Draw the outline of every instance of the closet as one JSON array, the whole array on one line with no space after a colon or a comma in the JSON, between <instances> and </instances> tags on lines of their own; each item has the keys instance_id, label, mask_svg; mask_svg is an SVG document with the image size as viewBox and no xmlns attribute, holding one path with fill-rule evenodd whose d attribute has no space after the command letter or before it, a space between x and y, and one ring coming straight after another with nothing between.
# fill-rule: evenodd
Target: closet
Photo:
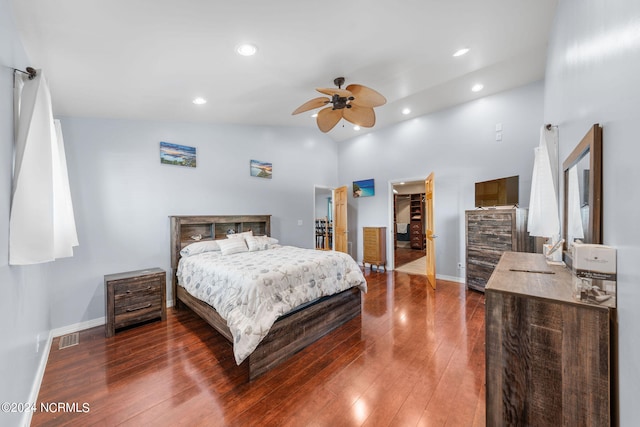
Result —
<instances>
[{"instance_id":1,"label":"closet","mask_svg":"<svg viewBox=\"0 0 640 427\"><path fill-rule=\"evenodd\" d=\"M410 194L410 221L409 225L410 233L410 245L412 249L417 249L422 250L425 248L424 219L424 193Z\"/></svg>"},{"instance_id":2,"label":"closet","mask_svg":"<svg viewBox=\"0 0 640 427\"><path fill-rule=\"evenodd\" d=\"M333 237L334 233L333 226L333 190L330 188L316 186L315 191L315 248L318 250L333 250Z\"/></svg>"},{"instance_id":3,"label":"closet","mask_svg":"<svg viewBox=\"0 0 640 427\"><path fill-rule=\"evenodd\" d=\"M396 227L394 235L394 248L408 248L420 250L425 250L424 201L424 193L413 193L409 194L399 194L394 197L394 220Z\"/></svg>"},{"instance_id":4,"label":"closet","mask_svg":"<svg viewBox=\"0 0 640 427\"><path fill-rule=\"evenodd\" d=\"M332 238L333 234L332 222L326 217L323 218L316 218L315 222L316 240L316 249L321 250L331 250L333 246Z\"/></svg>"}]
</instances>

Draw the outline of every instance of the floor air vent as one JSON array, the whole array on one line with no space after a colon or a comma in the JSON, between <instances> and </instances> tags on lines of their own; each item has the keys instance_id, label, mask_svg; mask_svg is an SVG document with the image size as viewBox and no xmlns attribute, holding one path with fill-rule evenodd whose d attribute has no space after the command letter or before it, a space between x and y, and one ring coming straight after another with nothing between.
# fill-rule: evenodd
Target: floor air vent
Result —
<instances>
[{"instance_id":1,"label":"floor air vent","mask_svg":"<svg viewBox=\"0 0 640 427\"><path fill-rule=\"evenodd\" d=\"M77 331L76 333L72 333L67 335L61 336L59 342L59 349L62 349L77 345L79 344L79 334Z\"/></svg>"}]
</instances>

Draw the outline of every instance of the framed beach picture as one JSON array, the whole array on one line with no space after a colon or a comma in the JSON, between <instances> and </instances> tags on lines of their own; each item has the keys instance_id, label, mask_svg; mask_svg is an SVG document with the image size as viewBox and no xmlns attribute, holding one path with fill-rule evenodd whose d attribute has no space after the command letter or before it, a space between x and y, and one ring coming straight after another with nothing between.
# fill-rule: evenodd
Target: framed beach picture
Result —
<instances>
[{"instance_id":1,"label":"framed beach picture","mask_svg":"<svg viewBox=\"0 0 640 427\"><path fill-rule=\"evenodd\" d=\"M375 192L374 179L365 179L367 180L353 181L353 198L374 196Z\"/></svg>"},{"instance_id":2,"label":"framed beach picture","mask_svg":"<svg viewBox=\"0 0 640 427\"><path fill-rule=\"evenodd\" d=\"M272 179L272 163L255 160L250 160L250 172L251 176L263 178Z\"/></svg>"},{"instance_id":3,"label":"framed beach picture","mask_svg":"<svg viewBox=\"0 0 640 427\"><path fill-rule=\"evenodd\" d=\"M181 145L165 142L160 142L160 159L161 163L190 167L196 167L196 148L188 146Z\"/></svg>"}]
</instances>

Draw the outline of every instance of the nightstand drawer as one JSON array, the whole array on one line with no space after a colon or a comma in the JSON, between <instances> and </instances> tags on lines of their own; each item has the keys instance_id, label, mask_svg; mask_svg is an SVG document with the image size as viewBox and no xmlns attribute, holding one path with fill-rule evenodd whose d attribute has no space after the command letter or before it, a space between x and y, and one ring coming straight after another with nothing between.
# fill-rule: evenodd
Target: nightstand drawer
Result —
<instances>
[{"instance_id":1,"label":"nightstand drawer","mask_svg":"<svg viewBox=\"0 0 640 427\"><path fill-rule=\"evenodd\" d=\"M161 302L161 294L160 296L161 287L159 284L155 283L127 290L119 293L117 288L114 297L114 304L116 316L120 314L134 311L139 309L144 306L155 306L159 309Z\"/></svg>"},{"instance_id":2,"label":"nightstand drawer","mask_svg":"<svg viewBox=\"0 0 640 427\"><path fill-rule=\"evenodd\" d=\"M123 301L129 298L143 298L147 296L159 295L160 290L163 284L157 280L153 280L151 281L146 281L134 283L116 283L114 286L114 297L117 305L119 301Z\"/></svg>"}]
</instances>

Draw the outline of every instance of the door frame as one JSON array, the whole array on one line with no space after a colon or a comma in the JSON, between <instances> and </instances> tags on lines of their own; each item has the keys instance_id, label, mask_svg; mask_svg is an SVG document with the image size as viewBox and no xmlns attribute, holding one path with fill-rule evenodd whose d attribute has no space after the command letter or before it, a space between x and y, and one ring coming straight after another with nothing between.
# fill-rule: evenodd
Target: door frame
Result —
<instances>
[{"instance_id":1,"label":"door frame","mask_svg":"<svg viewBox=\"0 0 640 427\"><path fill-rule=\"evenodd\" d=\"M388 225L387 229L388 231L387 242L393 242L394 235L395 231L394 226L394 199L393 186L401 183L402 182L420 182L424 184L425 180L429 173L427 173L421 177L417 177L397 179L392 179L388 181ZM387 263L388 269L393 270L395 269L395 249L393 244L387 244ZM426 248L425 253L426 255Z\"/></svg>"}]
</instances>

